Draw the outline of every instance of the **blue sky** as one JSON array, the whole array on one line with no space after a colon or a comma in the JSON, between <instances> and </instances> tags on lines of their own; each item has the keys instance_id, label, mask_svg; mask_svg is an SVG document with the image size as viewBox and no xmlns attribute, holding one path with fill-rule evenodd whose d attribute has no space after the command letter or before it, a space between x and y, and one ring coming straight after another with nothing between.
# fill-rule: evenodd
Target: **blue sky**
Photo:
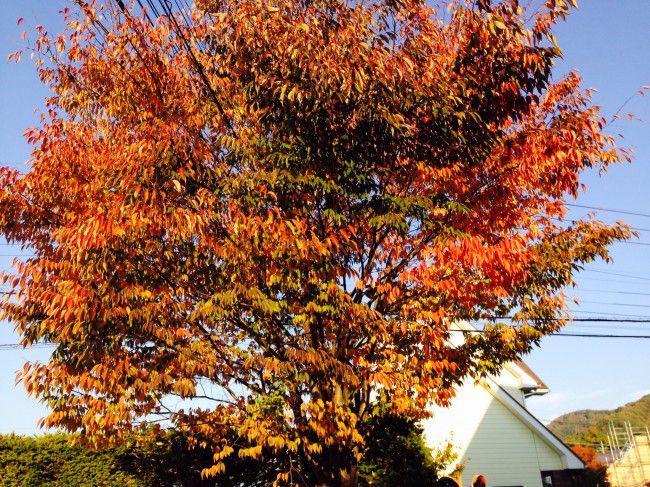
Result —
<instances>
[{"instance_id":1,"label":"blue sky","mask_svg":"<svg viewBox=\"0 0 650 487\"><path fill-rule=\"evenodd\" d=\"M643 85L650 85L650 3L646 0L592 0L583 2L567 21L556 29L556 35L565 55L556 72L557 76L574 68L584 77L585 86L598 89L595 100L607 115L615 112L623 102ZM612 408L650 393L650 340L625 340L549 337L525 359L552 389L548 395L530 400L529 407L541 420L549 420L562 413L581 408ZM54 30L59 26L56 13L66 2L62 0L24 0L3 2L3 11L0 17L0 164L20 166L28 159L28 147L22 137L23 130L38 123L36 111L46 93L39 83L29 58L18 65L5 61L8 53L23 46L16 19L24 16L26 25L42 24ZM601 211L600 217L607 222L622 218L631 225L649 230L640 232L639 242L649 245L618 243L613 248L614 264L593 263L578 278L578 286L572 293L582 300L574 315L583 317L625 314L650 316L650 296L629 293L650 293L650 218ZM584 205L650 214L650 94L646 97L634 97L623 112L633 112L641 118L641 122L620 121L612 127L612 131L624 135L623 144L634 148L636 156L634 163L611 168L606 175L588 174L583 178L589 189L578 201ZM36 422L45 411L35 400L27 398L22 388L14 385L16 372L26 360L47 359L46 350L0 350L0 433L13 432L28 434L37 432ZM582 322L573 326L572 332L650 334L650 324L591 324ZM0 343L15 343L17 339L9 325L3 322L0 326ZM0 249L0 267L7 268L16 250L3 245ZM574 209L574 217L584 216L589 210Z\"/></svg>"}]
</instances>

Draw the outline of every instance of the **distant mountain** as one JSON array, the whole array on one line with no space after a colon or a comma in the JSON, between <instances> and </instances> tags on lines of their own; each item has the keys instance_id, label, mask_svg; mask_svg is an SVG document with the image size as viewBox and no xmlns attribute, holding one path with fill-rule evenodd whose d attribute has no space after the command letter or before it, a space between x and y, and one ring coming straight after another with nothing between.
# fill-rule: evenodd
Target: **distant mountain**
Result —
<instances>
[{"instance_id":1,"label":"distant mountain","mask_svg":"<svg viewBox=\"0 0 650 487\"><path fill-rule=\"evenodd\" d=\"M616 426L621 426L628 420L634 428L650 426L650 393L640 399L613 410L583 410L567 413L553 420L547 427L563 440L589 443L607 442L607 424L612 421Z\"/></svg>"}]
</instances>

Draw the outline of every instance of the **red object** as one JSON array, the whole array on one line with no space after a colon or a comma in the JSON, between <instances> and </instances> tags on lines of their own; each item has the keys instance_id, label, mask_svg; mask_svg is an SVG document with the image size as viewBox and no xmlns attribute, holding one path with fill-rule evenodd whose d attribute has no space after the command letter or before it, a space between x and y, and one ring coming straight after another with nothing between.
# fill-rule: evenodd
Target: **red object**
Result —
<instances>
[{"instance_id":1,"label":"red object","mask_svg":"<svg viewBox=\"0 0 650 487\"><path fill-rule=\"evenodd\" d=\"M485 476L481 475L478 475L473 478L472 483L472 487L486 487L487 485L487 480Z\"/></svg>"}]
</instances>

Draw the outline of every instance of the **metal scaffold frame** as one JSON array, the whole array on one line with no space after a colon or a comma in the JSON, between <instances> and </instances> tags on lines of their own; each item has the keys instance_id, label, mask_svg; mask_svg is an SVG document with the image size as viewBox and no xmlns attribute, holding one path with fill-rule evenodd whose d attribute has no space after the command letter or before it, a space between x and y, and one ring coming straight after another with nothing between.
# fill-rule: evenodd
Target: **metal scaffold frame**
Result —
<instances>
[{"instance_id":1,"label":"metal scaffold frame","mask_svg":"<svg viewBox=\"0 0 650 487\"><path fill-rule=\"evenodd\" d=\"M601 451L608 464L608 476L611 487L650 487L650 432L647 426L634 429L629 421L618 427L612 422L608 423L607 444L601 443Z\"/></svg>"}]
</instances>

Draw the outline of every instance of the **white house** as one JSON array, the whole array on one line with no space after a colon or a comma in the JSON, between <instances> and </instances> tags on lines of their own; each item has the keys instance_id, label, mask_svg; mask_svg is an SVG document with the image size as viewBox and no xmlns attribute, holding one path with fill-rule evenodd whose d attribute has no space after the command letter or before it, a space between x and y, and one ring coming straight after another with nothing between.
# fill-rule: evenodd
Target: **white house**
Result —
<instances>
[{"instance_id":1,"label":"white house","mask_svg":"<svg viewBox=\"0 0 650 487\"><path fill-rule=\"evenodd\" d=\"M465 487L470 486L472 477L479 474L486 476L490 487L577 487L581 485L579 478L584 464L569 448L526 409L526 398L535 395L542 395L548 393L548 388L531 369L520 361L506 365L499 375L486 378L478 382L468 381L459 389L449 408L433 407L433 417L423 422L424 434L429 447L439 448L451 443L455 447L459 460L464 466L462 480Z\"/></svg>"}]
</instances>

